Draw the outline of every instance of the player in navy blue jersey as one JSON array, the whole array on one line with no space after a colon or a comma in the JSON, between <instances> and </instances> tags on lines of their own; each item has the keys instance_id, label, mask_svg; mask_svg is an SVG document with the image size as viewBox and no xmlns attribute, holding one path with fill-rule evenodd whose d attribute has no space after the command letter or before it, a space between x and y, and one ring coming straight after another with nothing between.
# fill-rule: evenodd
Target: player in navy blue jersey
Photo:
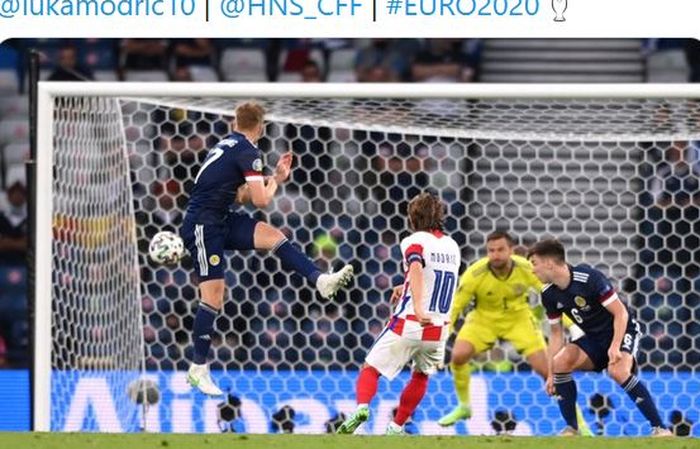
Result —
<instances>
[{"instance_id":1,"label":"player in navy blue jersey","mask_svg":"<svg viewBox=\"0 0 700 449\"><path fill-rule=\"evenodd\" d=\"M270 250L281 259L283 269L294 271L305 277L326 298L330 298L353 277L353 267L348 264L336 273L323 274L311 260L292 245L278 229L236 210L237 204L252 203L255 207L264 208L270 204L280 184L286 181L290 174L293 157L291 152L282 155L272 177L263 176L262 154L256 145L264 130L264 109L256 103L248 102L236 107L234 132L223 139L210 150L196 177L180 233L192 257L199 282L200 302L193 325L194 358L188 373L188 382L205 394L221 396L222 392L212 381L206 360L210 347L214 322L223 304L225 289L223 255L224 250Z\"/></svg>"},{"instance_id":2,"label":"player in navy blue jersey","mask_svg":"<svg viewBox=\"0 0 700 449\"><path fill-rule=\"evenodd\" d=\"M606 371L625 391L650 423L652 428L652 436L671 436L670 432L663 425L657 409L647 389L636 376L636 355L640 331L639 323L631 316L626 305L618 296L608 279L599 271L585 264L574 266L567 264L563 245L558 240L544 240L537 243L530 249L528 257L532 263L534 273L544 284L541 296L551 327L551 334L548 347L549 375L546 384L547 394L556 394L561 412L567 426L560 434L567 436L579 434L575 410L577 391L572 375L572 371ZM566 315L584 331L586 335L570 343L564 344L561 320L562 314Z\"/></svg>"}]
</instances>

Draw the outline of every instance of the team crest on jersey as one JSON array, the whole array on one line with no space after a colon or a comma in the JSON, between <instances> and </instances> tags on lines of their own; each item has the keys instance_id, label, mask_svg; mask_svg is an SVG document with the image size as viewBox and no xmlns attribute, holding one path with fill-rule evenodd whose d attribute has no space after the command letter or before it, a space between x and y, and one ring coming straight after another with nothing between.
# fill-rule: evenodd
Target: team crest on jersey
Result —
<instances>
[{"instance_id":1,"label":"team crest on jersey","mask_svg":"<svg viewBox=\"0 0 700 449\"><path fill-rule=\"evenodd\" d=\"M220 262L220 258L218 255L214 254L209 257L209 263L213 266L217 266Z\"/></svg>"},{"instance_id":2,"label":"team crest on jersey","mask_svg":"<svg viewBox=\"0 0 700 449\"><path fill-rule=\"evenodd\" d=\"M585 298L584 298L580 296L576 296L574 299L574 301L577 307L582 308L583 308L587 305L586 302Z\"/></svg>"},{"instance_id":3,"label":"team crest on jersey","mask_svg":"<svg viewBox=\"0 0 700 449\"><path fill-rule=\"evenodd\" d=\"M254 171L256 171L261 172L263 169L263 163L261 159L260 158L253 160L252 167Z\"/></svg>"},{"instance_id":4,"label":"team crest on jersey","mask_svg":"<svg viewBox=\"0 0 700 449\"><path fill-rule=\"evenodd\" d=\"M517 284L513 286L513 290L515 295L518 296L522 295L526 290L525 286L522 284Z\"/></svg>"}]
</instances>

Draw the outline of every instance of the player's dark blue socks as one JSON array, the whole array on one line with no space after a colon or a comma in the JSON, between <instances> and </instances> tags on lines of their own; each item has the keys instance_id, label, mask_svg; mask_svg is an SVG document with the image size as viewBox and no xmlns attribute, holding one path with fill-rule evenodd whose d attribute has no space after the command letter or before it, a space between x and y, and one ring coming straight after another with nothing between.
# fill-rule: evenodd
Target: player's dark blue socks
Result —
<instances>
[{"instance_id":1,"label":"player's dark blue socks","mask_svg":"<svg viewBox=\"0 0 700 449\"><path fill-rule=\"evenodd\" d=\"M196 314L193 326L193 333L194 351L193 362L196 364L205 364L211 344L211 335L213 331L214 322L218 314L218 310L207 304L200 301Z\"/></svg>"},{"instance_id":2,"label":"player's dark blue socks","mask_svg":"<svg viewBox=\"0 0 700 449\"><path fill-rule=\"evenodd\" d=\"M663 427L663 425L657 409L648 390L639 380L635 375L631 375L621 386L643 414L648 420L652 427Z\"/></svg>"},{"instance_id":3,"label":"player's dark blue socks","mask_svg":"<svg viewBox=\"0 0 700 449\"><path fill-rule=\"evenodd\" d=\"M282 267L286 270L293 270L305 277L314 286L321 273L311 260L305 255L291 244L287 239L284 239L275 246L272 250L280 259L282 263Z\"/></svg>"},{"instance_id":4,"label":"player's dark blue socks","mask_svg":"<svg viewBox=\"0 0 700 449\"><path fill-rule=\"evenodd\" d=\"M571 373L555 373L553 376L553 381L561 413L567 425L578 431L578 426L576 414L576 408L577 388Z\"/></svg>"}]
</instances>

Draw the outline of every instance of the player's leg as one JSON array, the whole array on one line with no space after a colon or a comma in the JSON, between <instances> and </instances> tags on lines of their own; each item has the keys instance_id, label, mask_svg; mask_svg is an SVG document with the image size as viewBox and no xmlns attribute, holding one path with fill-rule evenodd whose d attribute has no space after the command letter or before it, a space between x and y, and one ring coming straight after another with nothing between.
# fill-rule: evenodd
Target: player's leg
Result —
<instances>
[{"instance_id":1,"label":"player's leg","mask_svg":"<svg viewBox=\"0 0 700 449\"><path fill-rule=\"evenodd\" d=\"M541 329L539 321L535 317L531 309L525 309L514 313L508 317L509 325L503 339L509 341L520 354L526 359L532 370L538 374L546 381L549 371L545 339ZM578 404L576 404L576 414L579 431L581 435L592 436L593 434L585 420L582 412Z\"/></svg>"},{"instance_id":2,"label":"player's leg","mask_svg":"<svg viewBox=\"0 0 700 449\"><path fill-rule=\"evenodd\" d=\"M361 369L356 384L356 398L357 408L339 427L336 433L341 434L353 434L359 426L369 418L370 414L369 405L377 392L379 376L384 376L391 380L398 374L408 361L410 357L409 348L404 340L387 326L377 338L369 352Z\"/></svg>"},{"instance_id":3,"label":"player's leg","mask_svg":"<svg viewBox=\"0 0 700 449\"><path fill-rule=\"evenodd\" d=\"M548 373L548 362L545 350L541 350L527 356L526 359L532 370L546 380Z\"/></svg>"},{"instance_id":4,"label":"player's leg","mask_svg":"<svg viewBox=\"0 0 700 449\"><path fill-rule=\"evenodd\" d=\"M381 375L377 369L365 362L361 369L356 382L356 396L357 408L338 428L336 433L341 434L352 434L363 423L369 419L370 414L369 405L377 391L379 378Z\"/></svg>"},{"instance_id":5,"label":"player's leg","mask_svg":"<svg viewBox=\"0 0 700 449\"><path fill-rule=\"evenodd\" d=\"M546 381L548 374L548 362L545 350L540 350L526 357L527 360L532 369ZM575 403L575 410L579 433L584 436L593 436L593 432L588 425L578 404L579 403Z\"/></svg>"},{"instance_id":6,"label":"player's leg","mask_svg":"<svg viewBox=\"0 0 700 449\"><path fill-rule=\"evenodd\" d=\"M596 344L585 337L572 344L567 344L554 356L552 366L554 387L560 411L567 425L560 435L566 436L579 435L579 429L576 410L577 391L576 384L572 376L573 371L590 371L596 369L596 362L591 358L591 354L598 354Z\"/></svg>"},{"instance_id":7,"label":"player's leg","mask_svg":"<svg viewBox=\"0 0 700 449\"><path fill-rule=\"evenodd\" d=\"M195 364L206 364L211 343L214 321L222 307L225 288L225 283L223 279L211 279L200 283L199 287L201 300L198 307L193 325L193 337L194 349L193 360Z\"/></svg>"},{"instance_id":8,"label":"player's leg","mask_svg":"<svg viewBox=\"0 0 700 449\"><path fill-rule=\"evenodd\" d=\"M388 425L386 435L399 435L404 434L403 426L413 414L425 395L427 390L429 375L417 370L413 370L411 378L404 388L400 397L399 405L395 417Z\"/></svg>"},{"instance_id":9,"label":"player's leg","mask_svg":"<svg viewBox=\"0 0 700 449\"><path fill-rule=\"evenodd\" d=\"M306 278L311 284L315 286L321 295L326 298L334 296L337 291L351 280L353 273L353 267L349 265L344 266L339 272L330 274L323 274L308 257L291 244L281 231L266 223L258 221L244 214L231 214L227 223L228 233L226 245L226 249L257 249L270 250L280 258L284 269L294 271Z\"/></svg>"},{"instance_id":10,"label":"player's leg","mask_svg":"<svg viewBox=\"0 0 700 449\"><path fill-rule=\"evenodd\" d=\"M255 249L270 250L281 259L283 269L294 271L306 278L314 286L321 272L310 259L295 247L289 241L280 230L266 223L258 221L255 225L253 234Z\"/></svg>"},{"instance_id":11,"label":"player's leg","mask_svg":"<svg viewBox=\"0 0 700 449\"><path fill-rule=\"evenodd\" d=\"M188 382L205 394L217 396L224 394L216 385L211 378L207 362L208 355L214 330L214 322L222 306L225 287L224 279L214 279L200 283L200 292L201 298L195 317L193 328L193 337L194 349L193 362L188 371Z\"/></svg>"},{"instance_id":12,"label":"player's leg","mask_svg":"<svg viewBox=\"0 0 700 449\"><path fill-rule=\"evenodd\" d=\"M193 341L194 347L193 362L188 371L188 381L192 386L209 395L221 395L222 391L215 385L211 378L207 363L207 358L211 343L215 320L222 308L225 288L222 259L223 247L223 235L220 228L200 224L186 223L183 227L181 234L184 242L191 254L194 264L195 271L199 280L200 299L193 325Z\"/></svg>"},{"instance_id":13,"label":"player's leg","mask_svg":"<svg viewBox=\"0 0 700 449\"><path fill-rule=\"evenodd\" d=\"M523 309L523 310L511 313L505 320L505 331L502 336L503 339L510 342L513 346L527 361L532 369L546 380L549 370L546 350L547 348L545 339L539 324L530 309Z\"/></svg>"},{"instance_id":14,"label":"player's leg","mask_svg":"<svg viewBox=\"0 0 700 449\"><path fill-rule=\"evenodd\" d=\"M630 326L635 328L629 330L624 336L621 348L622 359L618 362L612 365L608 365L607 371L611 378L621 386L649 422L652 428L652 436L672 436L671 432L665 428L662 421L657 408L647 388L638 378L635 373L636 370L634 353L636 353L638 329L638 324L635 323Z\"/></svg>"},{"instance_id":15,"label":"player's leg","mask_svg":"<svg viewBox=\"0 0 700 449\"><path fill-rule=\"evenodd\" d=\"M412 374L411 378L404 388L401 395L399 405L395 417L389 424L386 431L386 435L400 435L404 434L404 425L413 414L425 395L428 385L429 376L436 371L438 367L442 365L445 351L443 342L437 341L414 341L410 343L414 346L412 357L413 359Z\"/></svg>"},{"instance_id":16,"label":"player's leg","mask_svg":"<svg viewBox=\"0 0 700 449\"><path fill-rule=\"evenodd\" d=\"M630 353L622 352L622 358L618 363L608 366L608 373L624 390L649 422L652 428L652 436L670 436L671 432L667 430L664 426L656 406L647 388L637 377L633 372L634 359Z\"/></svg>"},{"instance_id":17,"label":"player's leg","mask_svg":"<svg viewBox=\"0 0 700 449\"><path fill-rule=\"evenodd\" d=\"M461 420L471 418L470 392L471 367L469 363L472 358L492 346L496 340L496 335L493 330L493 325L489 325L475 312L471 312L467 317L455 340L452 350L450 365L456 395L459 403L452 411L440 418L438 424L442 426L450 426Z\"/></svg>"},{"instance_id":18,"label":"player's leg","mask_svg":"<svg viewBox=\"0 0 700 449\"><path fill-rule=\"evenodd\" d=\"M569 336L569 341L573 342L582 337L586 334L567 316L563 314L562 319L562 323L568 332ZM577 420L579 427L579 431L582 436L594 436L594 433L585 420L582 412L577 402L576 408Z\"/></svg>"},{"instance_id":19,"label":"player's leg","mask_svg":"<svg viewBox=\"0 0 700 449\"><path fill-rule=\"evenodd\" d=\"M293 270L305 277L318 291L325 298L331 298L344 286L351 280L354 272L352 265L348 264L335 273L322 273L311 260L288 241L286 237L277 229L265 223L258 222L255 229L255 248L260 249L269 249L279 257L284 268Z\"/></svg>"},{"instance_id":20,"label":"player's leg","mask_svg":"<svg viewBox=\"0 0 700 449\"><path fill-rule=\"evenodd\" d=\"M471 371L470 360L478 353L472 343L465 339L457 339L454 343L450 360L450 369L453 379L454 390L458 400L458 405L451 411L439 419L438 424L442 426L449 426L453 425L460 420L471 418L470 393L470 385Z\"/></svg>"}]
</instances>

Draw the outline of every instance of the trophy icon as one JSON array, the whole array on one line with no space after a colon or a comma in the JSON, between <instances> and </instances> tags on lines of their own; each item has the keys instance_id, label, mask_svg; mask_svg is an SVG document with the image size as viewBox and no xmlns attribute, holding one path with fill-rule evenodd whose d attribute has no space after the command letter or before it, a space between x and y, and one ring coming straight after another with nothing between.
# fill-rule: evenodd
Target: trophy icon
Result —
<instances>
[{"instance_id":1,"label":"trophy icon","mask_svg":"<svg viewBox=\"0 0 700 449\"><path fill-rule=\"evenodd\" d=\"M554 19L555 22L564 22L565 20L564 15L563 15L567 8L567 0L552 0L552 7L556 15Z\"/></svg>"}]
</instances>

